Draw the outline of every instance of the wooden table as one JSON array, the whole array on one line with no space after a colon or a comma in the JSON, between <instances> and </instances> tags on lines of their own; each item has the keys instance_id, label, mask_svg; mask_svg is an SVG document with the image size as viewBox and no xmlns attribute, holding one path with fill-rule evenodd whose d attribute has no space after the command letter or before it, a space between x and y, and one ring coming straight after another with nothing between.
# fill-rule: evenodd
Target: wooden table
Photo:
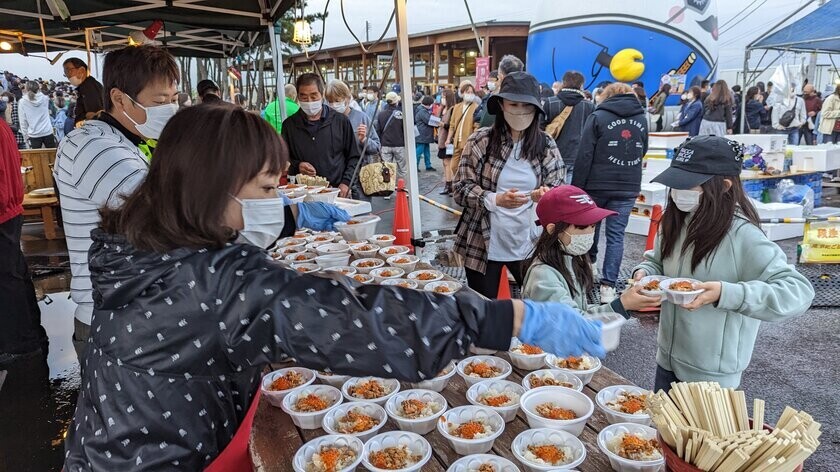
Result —
<instances>
[{"instance_id":1,"label":"wooden table","mask_svg":"<svg viewBox=\"0 0 840 472\"><path fill-rule=\"evenodd\" d=\"M280 409L272 406L266 401L261 401L257 410L251 434L250 450L255 470L259 472L269 472L292 471L292 460L298 448L307 442L326 433L322 430L299 430L292 422L291 418ZM597 447L597 435L608 423L604 414L596 407L579 439L586 445L587 459L575 469L583 472L611 471L608 459ZM432 459L422 468L423 472L443 472L461 456L455 453L446 439L436 430L424 436L434 449ZM491 453L507 458L522 467L511 452L511 445L515 437L523 431L529 429L524 413L520 409L515 420L506 424L503 434L496 439ZM633 385L631 382L603 366L594 376L583 392L594 401L599 390L612 385ZM467 385L457 373L451 379L447 387L442 393L451 408L469 404L466 398ZM517 383L529 372L515 368L507 380ZM396 425L390 418L380 433L397 429ZM509 360L506 353L498 353L499 357ZM402 389L410 388L403 382Z\"/></svg>"}]
</instances>

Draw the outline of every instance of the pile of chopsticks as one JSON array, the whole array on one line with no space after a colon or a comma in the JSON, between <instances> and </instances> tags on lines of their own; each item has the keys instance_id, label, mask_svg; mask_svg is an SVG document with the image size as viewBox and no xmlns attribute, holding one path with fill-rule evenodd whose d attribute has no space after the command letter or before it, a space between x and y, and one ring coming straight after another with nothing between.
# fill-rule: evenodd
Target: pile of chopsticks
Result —
<instances>
[{"instance_id":1,"label":"pile of chopsticks","mask_svg":"<svg viewBox=\"0 0 840 472\"><path fill-rule=\"evenodd\" d=\"M693 383L671 383L672 388L668 394L661 390L648 400L648 407L655 425L663 440L686 462L704 471L737 472L791 472L808 458L818 446L821 425L805 412L787 406L772 432L763 429L765 400L755 399L753 403L753 420L751 425L744 392L722 387L717 382L697 382Z\"/></svg>"}]
</instances>

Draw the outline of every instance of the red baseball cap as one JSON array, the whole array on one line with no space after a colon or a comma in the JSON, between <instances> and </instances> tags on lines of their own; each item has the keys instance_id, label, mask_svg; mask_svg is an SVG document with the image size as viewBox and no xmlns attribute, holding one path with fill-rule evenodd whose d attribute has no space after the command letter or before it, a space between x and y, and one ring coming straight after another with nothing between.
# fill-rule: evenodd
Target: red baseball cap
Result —
<instances>
[{"instance_id":1,"label":"red baseball cap","mask_svg":"<svg viewBox=\"0 0 840 472\"><path fill-rule=\"evenodd\" d=\"M536 208L536 213L539 220L537 223L545 227L550 224L564 223L581 226L588 226L599 222L609 216L617 215L617 212L600 208L595 203L591 197L584 191L574 186L568 185L561 185L550 190L541 198Z\"/></svg>"}]
</instances>

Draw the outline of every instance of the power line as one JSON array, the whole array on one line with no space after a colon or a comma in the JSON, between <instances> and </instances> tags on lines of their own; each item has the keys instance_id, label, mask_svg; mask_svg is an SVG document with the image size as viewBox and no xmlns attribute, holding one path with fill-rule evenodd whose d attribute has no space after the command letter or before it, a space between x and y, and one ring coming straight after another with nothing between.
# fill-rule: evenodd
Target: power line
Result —
<instances>
[{"instance_id":1,"label":"power line","mask_svg":"<svg viewBox=\"0 0 840 472\"><path fill-rule=\"evenodd\" d=\"M743 13L759 0L753 0L752 2L740 11L727 21L720 25L720 29L725 27Z\"/></svg>"},{"instance_id":2,"label":"power line","mask_svg":"<svg viewBox=\"0 0 840 472\"><path fill-rule=\"evenodd\" d=\"M725 33L731 30L748 18L757 11L765 4L767 3L767 0L764 0L759 4L751 11L735 23L731 25L727 28L722 31L721 30L721 34Z\"/></svg>"}]
</instances>

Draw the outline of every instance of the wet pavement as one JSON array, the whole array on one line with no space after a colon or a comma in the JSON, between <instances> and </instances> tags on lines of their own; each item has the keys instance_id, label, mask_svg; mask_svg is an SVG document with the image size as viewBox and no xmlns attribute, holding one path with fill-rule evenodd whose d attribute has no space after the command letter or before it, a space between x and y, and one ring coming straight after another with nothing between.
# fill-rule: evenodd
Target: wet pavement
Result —
<instances>
[{"instance_id":1,"label":"wet pavement","mask_svg":"<svg viewBox=\"0 0 840 472\"><path fill-rule=\"evenodd\" d=\"M63 454L63 436L73 412L79 383L78 363L70 339L73 327L73 303L67 299L69 280L66 251L63 240L45 241L39 225L27 225L24 229L23 246L36 280L39 297L48 296L38 304L42 310L42 322L50 338L49 357L38 356L18 361L5 371L0 371L0 472L60 471ZM766 417L773 422L787 405L807 411L823 424L822 444L815 455L807 462L805 470L840 471L840 404L837 393L840 382L840 369L837 364L840 344L840 308L811 309L803 315L788 321L762 325L751 365L743 376L742 387L749 397L767 399ZM652 388L654 378L657 317L649 315L629 322L623 327L620 347L606 358L605 365L639 385ZM424 233L432 240L436 234L449 234L457 222L457 217L421 202L421 215ZM457 208L451 197L437 195L442 190L440 160L433 160L438 172L420 172L419 192L445 205ZM452 264L451 239L444 238L426 247L423 256L440 264ZM623 271L628 269L641 259L645 241L641 236L626 235ZM373 198L372 210L383 218L379 232L389 232L392 227L394 200ZM796 251L796 239L779 242L792 261ZM831 205L840 206L835 198Z\"/></svg>"}]
</instances>

